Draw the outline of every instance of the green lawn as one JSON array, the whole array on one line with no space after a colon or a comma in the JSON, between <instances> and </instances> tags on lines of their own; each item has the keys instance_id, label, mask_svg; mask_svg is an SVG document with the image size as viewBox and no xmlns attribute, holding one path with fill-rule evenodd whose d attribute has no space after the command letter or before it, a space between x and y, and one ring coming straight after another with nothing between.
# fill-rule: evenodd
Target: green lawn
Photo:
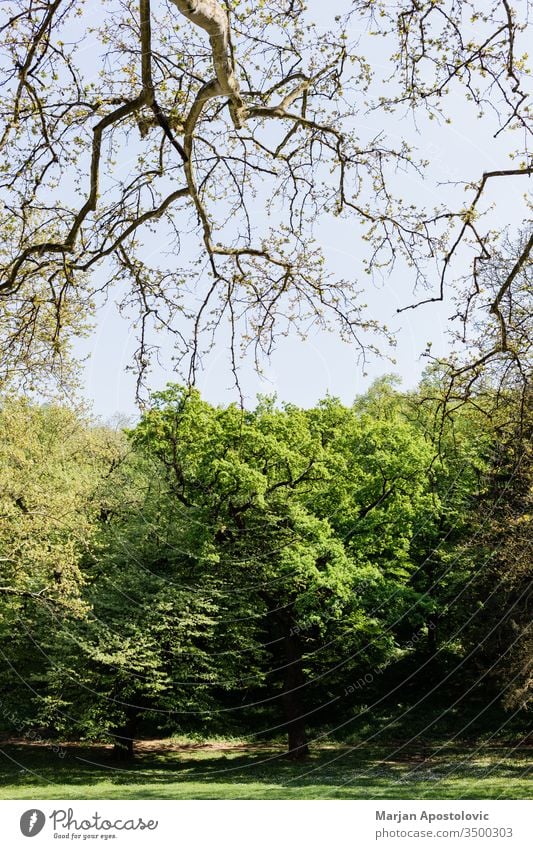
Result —
<instances>
[{"instance_id":1,"label":"green lawn","mask_svg":"<svg viewBox=\"0 0 533 849\"><path fill-rule=\"evenodd\" d=\"M512 745L457 747L426 746L422 749L400 749L402 743L390 744L385 748L363 745L359 748L337 745L317 749L305 764L294 764L284 758L282 747L225 744L197 745L159 741L154 744L144 744L131 765L120 765L112 761L109 750L103 747L66 746L63 759L44 747L20 743L1 746L0 781L0 799L369 799L434 798L438 799L531 798L531 749L523 747L514 751Z\"/></svg>"}]
</instances>

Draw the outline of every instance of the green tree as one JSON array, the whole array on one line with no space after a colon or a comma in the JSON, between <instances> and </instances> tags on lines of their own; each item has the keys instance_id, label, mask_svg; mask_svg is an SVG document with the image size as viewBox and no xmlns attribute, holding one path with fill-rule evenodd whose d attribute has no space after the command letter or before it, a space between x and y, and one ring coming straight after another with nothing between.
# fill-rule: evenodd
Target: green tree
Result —
<instances>
[{"instance_id":1,"label":"green tree","mask_svg":"<svg viewBox=\"0 0 533 849\"><path fill-rule=\"evenodd\" d=\"M467 630L466 643L474 655L475 670L479 673L488 672L491 680L496 685L504 705L510 709L532 708L532 631L531 627L532 581L532 518L533 496L531 398L517 391L508 394L499 412L500 426L494 421L496 437L486 475L486 486L476 505L476 515L470 519L475 539L465 546L465 556L484 567L477 570L465 607L478 613Z\"/></svg>"},{"instance_id":2,"label":"green tree","mask_svg":"<svg viewBox=\"0 0 533 849\"><path fill-rule=\"evenodd\" d=\"M95 544L100 506L95 496L101 477L108 472L116 461L117 449L115 435L90 424L75 412L54 405L34 406L23 400L3 399L0 410L0 642L4 675L3 696L7 694L17 710L34 719L44 697L51 652L58 634L87 613L87 603L83 596L84 586L83 563Z\"/></svg>"},{"instance_id":3,"label":"green tree","mask_svg":"<svg viewBox=\"0 0 533 849\"><path fill-rule=\"evenodd\" d=\"M48 714L64 732L87 738L113 737L117 757L132 757L135 739L142 728L182 732L199 727L215 729L222 694L238 687L241 678L261 680L260 649L247 633L254 628L252 605L246 595L236 599L223 590L218 577L205 566L198 574L196 550L187 548L190 521L195 521L169 487L158 465L130 450L122 461L100 485L98 495L101 511L97 541L84 565L84 598L89 613L56 638L54 674L49 677ZM246 617L252 617L249 628L244 623Z\"/></svg>"},{"instance_id":4,"label":"green tree","mask_svg":"<svg viewBox=\"0 0 533 849\"><path fill-rule=\"evenodd\" d=\"M305 723L307 691L314 673L324 673L320 648L336 642L340 657L355 648L378 664L394 649L393 635L381 636L380 625L392 613L388 604L378 617L368 612L376 597L376 585L394 586L404 588L414 567L409 548L417 522L429 508L425 471L430 460L429 448L396 404L380 420L357 405L349 410L331 398L309 412L286 404L281 410L269 399L262 400L254 411L246 412L234 405L216 409L202 400L197 392L174 387L154 396L154 403L132 435L134 445L159 460L166 471L170 495L187 510L179 548L194 554L196 572L202 580L216 573L233 593L247 585L255 588L250 599L257 612L263 614L262 631L267 637L274 669L268 671L266 701L281 700L292 757L307 755ZM330 665L335 650L327 648Z\"/></svg>"}]
</instances>

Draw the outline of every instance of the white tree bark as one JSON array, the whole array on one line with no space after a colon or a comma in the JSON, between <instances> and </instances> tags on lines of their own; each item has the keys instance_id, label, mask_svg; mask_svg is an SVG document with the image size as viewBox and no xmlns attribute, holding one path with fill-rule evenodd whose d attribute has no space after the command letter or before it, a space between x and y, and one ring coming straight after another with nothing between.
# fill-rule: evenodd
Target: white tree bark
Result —
<instances>
[{"instance_id":1,"label":"white tree bark","mask_svg":"<svg viewBox=\"0 0 533 849\"><path fill-rule=\"evenodd\" d=\"M230 27L227 13L217 0L171 0L183 15L194 24L207 32L211 46L214 70L220 90L220 95L229 97L231 115L236 128L242 127L246 117L246 108L240 92L239 80L236 76L231 47Z\"/></svg>"}]
</instances>

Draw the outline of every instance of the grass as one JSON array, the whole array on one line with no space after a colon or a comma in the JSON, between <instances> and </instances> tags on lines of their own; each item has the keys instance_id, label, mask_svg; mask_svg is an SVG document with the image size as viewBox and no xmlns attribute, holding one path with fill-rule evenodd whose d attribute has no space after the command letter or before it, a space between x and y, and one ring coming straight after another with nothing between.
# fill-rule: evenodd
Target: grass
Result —
<instances>
[{"instance_id":1,"label":"grass","mask_svg":"<svg viewBox=\"0 0 533 849\"><path fill-rule=\"evenodd\" d=\"M168 740L141 742L134 763L125 765L113 762L109 749L102 746L65 745L62 758L45 746L20 741L0 746L0 799L407 799L531 799L531 746L513 749L513 745L463 747L439 745L399 749L401 744L376 747L365 744L357 748L339 744L317 748L305 763L294 763L284 758L282 746L227 743L188 743Z\"/></svg>"}]
</instances>

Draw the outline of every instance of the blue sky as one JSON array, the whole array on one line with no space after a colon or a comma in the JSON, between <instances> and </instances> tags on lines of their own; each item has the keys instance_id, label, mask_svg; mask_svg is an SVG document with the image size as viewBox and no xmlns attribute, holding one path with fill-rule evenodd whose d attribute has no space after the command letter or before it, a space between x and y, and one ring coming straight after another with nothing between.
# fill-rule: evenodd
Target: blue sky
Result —
<instances>
[{"instance_id":1,"label":"blue sky","mask_svg":"<svg viewBox=\"0 0 533 849\"><path fill-rule=\"evenodd\" d=\"M252 402L257 393L276 393L280 399L309 407L328 392L349 402L381 374L393 371L401 376L406 387L415 385L426 362L421 356L428 339L433 341L433 353L446 353L448 319L453 310L452 303L432 304L397 315L396 309L418 299L412 292L412 281L402 268L389 278L376 285L364 280L365 299L373 316L394 330L398 346L391 353L396 359L395 366L386 359L373 358L365 364L358 362L358 352L331 333L309 330L304 341L294 333L280 343L270 360L262 363L262 377L256 374L249 360L241 364L240 382L247 402ZM424 180L405 179L400 190L413 202L430 208L438 203L446 193L455 195L455 206L460 205L461 189L444 186L448 181L477 180L486 169L509 167L508 154L518 142L505 134L494 140L490 116L479 120L464 99L458 97L451 107L452 124L448 125L418 118L416 127L410 114L385 117L372 112L365 120L369 132L383 129L395 141L403 138L416 145L421 155L432 163ZM97 415L107 418L118 412L135 415L135 377L128 369L135 348L134 329L118 312L111 299L99 312L97 325L89 340L77 346L77 351L87 356L84 393ZM335 219L323 222L316 236L322 246L330 269L344 278L359 275L362 246L360 232L353 223ZM236 398L226 349L222 343L206 360L197 384L209 401L225 403ZM487 221L496 228L519 224L522 212L518 201L524 188L519 179L494 184L487 199L495 203ZM323 23L347 5L340 2L324 4L319 0L309 0L310 10ZM172 372L156 366L151 376L151 388L160 388L169 380L179 379ZM383 60L383 46L375 41L375 55L370 56L371 64L377 68ZM264 220L264 211L258 208L255 214Z\"/></svg>"}]
</instances>

